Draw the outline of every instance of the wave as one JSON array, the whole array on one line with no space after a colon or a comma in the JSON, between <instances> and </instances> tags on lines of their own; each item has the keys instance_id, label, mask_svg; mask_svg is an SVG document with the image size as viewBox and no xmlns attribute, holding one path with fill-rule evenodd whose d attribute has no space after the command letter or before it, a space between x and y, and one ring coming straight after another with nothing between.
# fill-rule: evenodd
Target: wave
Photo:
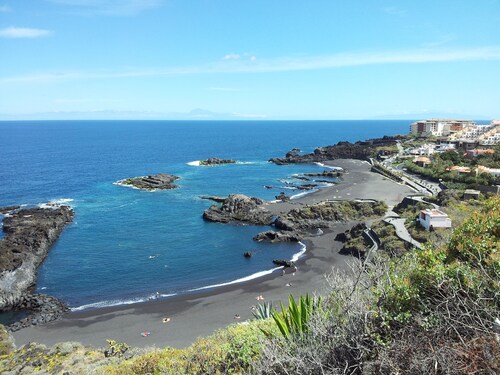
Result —
<instances>
[{"instance_id":1,"label":"wave","mask_svg":"<svg viewBox=\"0 0 500 375\"><path fill-rule=\"evenodd\" d=\"M297 199L306 195L311 194L318 191L318 189L312 189L310 190L304 191L300 193L294 195L289 198L291 199Z\"/></svg>"},{"instance_id":2,"label":"wave","mask_svg":"<svg viewBox=\"0 0 500 375\"><path fill-rule=\"evenodd\" d=\"M117 300L103 301L87 304L80 306L76 307L72 307L69 309L73 312L99 308L109 307L134 304L154 300L160 298L164 298L173 296L177 295L175 292L171 294L153 294L149 296L145 297L140 297L134 298L127 300Z\"/></svg>"},{"instance_id":3,"label":"wave","mask_svg":"<svg viewBox=\"0 0 500 375\"><path fill-rule=\"evenodd\" d=\"M60 199L50 200L49 202L45 203L40 203L37 207L44 208L52 208L62 206L71 206L71 207L75 206L69 203L74 202L74 199L68 198L62 198Z\"/></svg>"},{"instance_id":4,"label":"wave","mask_svg":"<svg viewBox=\"0 0 500 375\"><path fill-rule=\"evenodd\" d=\"M235 165L233 164L240 165L245 165L260 164L260 162L250 161L238 161L235 163L219 164L222 165ZM192 161L185 164L191 166L205 167L210 166L215 166L213 165L201 165L201 160L194 160L196 161Z\"/></svg>"},{"instance_id":5,"label":"wave","mask_svg":"<svg viewBox=\"0 0 500 375\"><path fill-rule=\"evenodd\" d=\"M302 255L306 252L307 248L305 244L299 241L298 243L301 245L301 250L292 257L291 261L294 262L298 261Z\"/></svg>"},{"instance_id":6,"label":"wave","mask_svg":"<svg viewBox=\"0 0 500 375\"><path fill-rule=\"evenodd\" d=\"M321 167L330 169L342 171L343 169L344 168L334 166L330 166L322 163L320 162L315 162L315 164Z\"/></svg>"}]
</instances>

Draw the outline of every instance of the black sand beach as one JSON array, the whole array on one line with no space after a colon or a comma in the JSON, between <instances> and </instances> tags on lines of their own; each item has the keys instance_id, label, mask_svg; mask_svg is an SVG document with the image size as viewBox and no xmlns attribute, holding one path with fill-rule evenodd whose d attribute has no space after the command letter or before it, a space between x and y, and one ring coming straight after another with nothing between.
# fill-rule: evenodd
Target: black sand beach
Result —
<instances>
[{"instance_id":1,"label":"black sand beach","mask_svg":"<svg viewBox=\"0 0 500 375\"><path fill-rule=\"evenodd\" d=\"M325 276L331 273L333 268L348 270L347 262L354 261L352 257L338 254L341 244L333 239L337 234L352 226L352 222L336 226L332 232L326 231L322 236L306 238L307 252L297 263L298 269L294 275L290 270L284 276L280 270L268 276L246 282L205 291L137 304L69 313L61 320L42 326L25 328L13 334L18 346L31 342L36 342L49 345L65 341L77 341L87 345L101 347L106 345L106 339L113 339L119 342L125 342L134 347L164 346L183 347L189 345L199 336L206 336L227 325L252 318L251 307L259 303L256 297L263 295L264 301L285 302L290 294L322 293L325 289ZM366 162L355 160L335 160L326 164L344 168L349 172L343 176L343 181L339 184L285 203L274 203L269 206L274 213L286 212L293 208L326 200L337 199L347 200L356 199L373 199L385 201L390 207L401 201L404 196L414 192L409 187L398 184L378 174L370 172L370 165ZM145 331L151 332L146 338L140 334ZM171 318L164 324L163 318ZM239 315L240 319L235 319L235 315Z\"/></svg>"}]
</instances>

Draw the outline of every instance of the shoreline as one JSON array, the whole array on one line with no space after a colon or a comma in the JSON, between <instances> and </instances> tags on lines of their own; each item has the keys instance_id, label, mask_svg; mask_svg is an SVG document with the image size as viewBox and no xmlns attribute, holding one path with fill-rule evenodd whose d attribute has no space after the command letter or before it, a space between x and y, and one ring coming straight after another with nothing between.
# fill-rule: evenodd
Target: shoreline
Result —
<instances>
[{"instance_id":1,"label":"shoreline","mask_svg":"<svg viewBox=\"0 0 500 375\"><path fill-rule=\"evenodd\" d=\"M286 301L290 294L297 295L309 293L321 292L325 286L325 275L332 273L332 268L348 271L347 262L356 258L339 254L341 243L334 241L336 234L350 228L355 222L340 223L320 236L305 237L307 250L297 262L298 270L294 276L290 270L283 276L279 267L269 274L250 280L212 288L208 287L203 289L169 297L132 304L73 311L57 321L43 326L32 326L13 333L18 346L31 342L49 345L65 341L77 341L87 345L101 347L106 345L106 339L114 339L135 347L158 346L184 347L195 341L197 337L209 335L218 329L233 323L252 318L250 307L260 302L255 299L261 295L276 306L279 301ZM326 200L376 199L385 201L390 207L398 202L413 190L370 171L369 163L358 160L346 159L340 159L324 163L326 168L334 166L345 168L346 172L338 185L325 187L288 202L270 203L267 208L277 215L302 205L314 204ZM139 334L144 331L152 332L150 336L144 338ZM172 318L168 323L161 323L164 317ZM234 320L235 315L239 315L242 319Z\"/></svg>"}]
</instances>

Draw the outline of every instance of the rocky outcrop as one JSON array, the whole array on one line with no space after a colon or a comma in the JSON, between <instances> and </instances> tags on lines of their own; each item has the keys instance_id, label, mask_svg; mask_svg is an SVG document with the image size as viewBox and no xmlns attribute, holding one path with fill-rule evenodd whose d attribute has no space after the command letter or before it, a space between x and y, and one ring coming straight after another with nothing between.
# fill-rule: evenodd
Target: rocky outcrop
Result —
<instances>
[{"instance_id":1,"label":"rocky outcrop","mask_svg":"<svg viewBox=\"0 0 500 375\"><path fill-rule=\"evenodd\" d=\"M134 187L139 189L148 190L158 190L173 189L179 186L173 183L181 177L163 173L158 173L160 174L153 175L130 178L125 179L117 181L116 184L126 186Z\"/></svg>"},{"instance_id":2,"label":"rocky outcrop","mask_svg":"<svg viewBox=\"0 0 500 375\"><path fill-rule=\"evenodd\" d=\"M345 255L352 255L357 257L362 258L366 255L367 250L371 244L368 237L366 233L367 227L365 223L360 223L350 228L352 229L347 230L342 234L337 235L336 240L344 242L344 246L342 248L338 253Z\"/></svg>"},{"instance_id":3,"label":"rocky outcrop","mask_svg":"<svg viewBox=\"0 0 500 375\"><path fill-rule=\"evenodd\" d=\"M43 310L43 304L49 298L54 301L53 297L43 298L30 296L29 289L35 285L37 269L47 255L51 245L55 242L66 225L72 221L74 213L70 207L53 205L48 208L33 208L11 211L8 216L4 218L3 223L4 238L0 242L0 310L8 310L25 308L28 300L30 306L35 306L35 300L39 301L37 309ZM49 308L53 312L57 310L64 311L64 304L56 308ZM58 315L51 312L53 316Z\"/></svg>"},{"instance_id":4,"label":"rocky outcrop","mask_svg":"<svg viewBox=\"0 0 500 375\"><path fill-rule=\"evenodd\" d=\"M271 158L269 161L279 165L285 164L302 163L311 163L337 159L341 158L366 160L370 157L375 157L377 153L377 148L395 145L399 137L385 136L383 138L373 139L365 141L359 141L355 143L345 142L339 142L335 145L317 148L312 153L306 154L302 154L296 149L289 151L284 158Z\"/></svg>"},{"instance_id":5,"label":"rocky outcrop","mask_svg":"<svg viewBox=\"0 0 500 375\"><path fill-rule=\"evenodd\" d=\"M220 164L233 164L237 162L235 160L227 159L221 159L214 157L213 158L209 158L205 160L201 160L200 163L201 166L222 165Z\"/></svg>"},{"instance_id":6,"label":"rocky outcrop","mask_svg":"<svg viewBox=\"0 0 500 375\"><path fill-rule=\"evenodd\" d=\"M221 206L213 205L204 212L203 217L205 220L223 223L236 223L240 222L261 225L270 225L273 221L273 216L265 207L265 202L260 199L240 194L234 194L225 199Z\"/></svg>"},{"instance_id":7,"label":"rocky outcrop","mask_svg":"<svg viewBox=\"0 0 500 375\"><path fill-rule=\"evenodd\" d=\"M323 202L313 205L291 210L287 214L277 217L274 224L277 229L288 231L308 231L318 228L327 228L337 222L343 222L353 220L364 219L370 217L383 215L388 207L382 202L368 202L346 201L336 201L334 202Z\"/></svg>"},{"instance_id":8,"label":"rocky outcrop","mask_svg":"<svg viewBox=\"0 0 500 375\"><path fill-rule=\"evenodd\" d=\"M341 177L343 172L343 170L324 170L323 172L319 173L305 173L304 176L311 177L315 177L334 178Z\"/></svg>"},{"instance_id":9,"label":"rocky outcrop","mask_svg":"<svg viewBox=\"0 0 500 375\"><path fill-rule=\"evenodd\" d=\"M285 268L290 268L295 267L295 266L294 262L287 260L276 259L272 261L274 262L273 263L278 266L282 266Z\"/></svg>"},{"instance_id":10,"label":"rocky outcrop","mask_svg":"<svg viewBox=\"0 0 500 375\"><path fill-rule=\"evenodd\" d=\"M290 200L290 197L285 194L284 192L280 192L280 194L275 196L276 200L284 202L286 202Z\"/></svg>"},{"instance_id":11,"label":"rocky outcrop","mask_svg":"<svg viewBox=\"0 0 500 375\"><path fill-rule=\"evenodd\" d=\"M281 242L297 242L302 241L300 237L297 233L293 232L278 232L269 230L271 231L261 232L253 237L253 240L260 242L263 241L274 243Z\"/></svg>"}]
</instances>

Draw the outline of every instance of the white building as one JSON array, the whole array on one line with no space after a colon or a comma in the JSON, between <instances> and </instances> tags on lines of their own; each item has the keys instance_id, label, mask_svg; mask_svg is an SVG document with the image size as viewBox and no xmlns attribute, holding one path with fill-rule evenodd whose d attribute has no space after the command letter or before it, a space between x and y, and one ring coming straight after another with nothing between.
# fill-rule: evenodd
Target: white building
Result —
<instances>
[{"instance_id":1,"label":"white building","mask_svg":"<svg viewBox=\"0 0 500 375\"><path fill-rule=\"evenodd\" d=\"M451 228L451 220L446 213L436 209L427 209L425 210L421 210L420 214L418 219L420 223L426 230L430 230L430 228Z\"/></svg>"}]
</instances>

